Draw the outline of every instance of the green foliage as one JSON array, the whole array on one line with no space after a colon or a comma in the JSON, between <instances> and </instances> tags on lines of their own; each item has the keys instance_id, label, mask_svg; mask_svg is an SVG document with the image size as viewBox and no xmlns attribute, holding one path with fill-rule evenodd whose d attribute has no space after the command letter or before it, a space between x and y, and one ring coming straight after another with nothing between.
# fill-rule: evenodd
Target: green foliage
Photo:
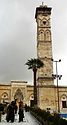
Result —
<instances>
[{"instance_id":1,"label":"green foliage","mask_svg":"<svg viewBox=\"0 0 67 125\"><path fill-rule=\"evenodd\" d=\"M44 111L46 110L41 110L40 108L36 108L32 107L34 108L30 108L30 111L33 112L34 116L43 124L41 125L44 125L47 120L47 125L67 125L67 121L64 119L60 118L59 114L56 113L52 115L48 112Z\"/></svg>"},{"instance_id":2,"label":"green foliage","mask_svg":"<svg viewBox=\"0 0 67 125\"><path fill-rule=\"evenodd\" d=\"M60 118L59 123L59 125L67 125L67 121L64 119Z\"/></svg>"},{"instance_id":3,"label":"green foliage","mask_svg":"<svg viewBox=\"0 0 67 125\"><path fill-rule=\"evenodd\" d=\"M31 59L27 61L28 62L24 64L28 65L28 69L39 69L37 68L43 67L44 64L43 63L40 59L34 59L36 58L32 59L31 57Z\"/></svg>"},{"instance_id":4,"label":"green foliage","mask_svg":"<svg viewBox=\"0 0 67 125\"><path fill-rule=\"evenodd\" d=\"M43 63L40 59L34 59L36 58L32 59L31 57L31 59L27 61L26 65L28 66L28 69L32 69L33 70L34 82L34 105L37 105L37 92L36 81L36 77L37 69L43 67L44 64Z\"/></svg>"}]
</instances>

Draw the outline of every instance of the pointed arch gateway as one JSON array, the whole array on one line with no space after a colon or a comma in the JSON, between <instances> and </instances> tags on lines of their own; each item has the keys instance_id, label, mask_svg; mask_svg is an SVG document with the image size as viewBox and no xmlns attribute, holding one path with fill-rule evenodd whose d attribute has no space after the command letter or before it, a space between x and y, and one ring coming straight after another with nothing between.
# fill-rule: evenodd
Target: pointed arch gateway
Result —
<instances>
[{"instance_id":1,"label":"pointed arch gateway","mask_svg":"<svg viewBox=\"0 0 67 125\"><path fill-rule=\"evenodd\" d=\"M14 98L14 99L18 101L18 102L23 100L23 94L21 90L21 89L18 88L15 93Z\"/></svg>"}]
</instances>

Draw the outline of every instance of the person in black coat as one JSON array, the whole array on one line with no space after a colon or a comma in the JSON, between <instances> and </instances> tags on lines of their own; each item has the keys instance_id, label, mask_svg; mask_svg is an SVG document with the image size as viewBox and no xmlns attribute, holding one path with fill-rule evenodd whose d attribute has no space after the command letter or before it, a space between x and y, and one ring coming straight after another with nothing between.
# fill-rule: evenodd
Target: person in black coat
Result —
<instances>
[{"instance_id":1,"label":"person in black coat","mask_svg":"<svg viewBox=\"0 0 67 125\"><path fill-rule=\"evenodd\" d=\"M23 103L21 101L19 104L19 122L23 121L24 115L23 107Z\"/></svg>"},{"instance_id":2,"label":"person in black coat","mask_svg":"<svg viewBox=\"0 0 67 125\"><path fill-rule=\"evenodd\" d=\"M7 114L6 119L8 123L9 121L14 122L14 104L12 100L11 104L8 105L7 110Z\"/></svg>"},{"instance_id":3,"label":"person in black coat","mask_svg":"<svg viewBox=\"0 0 67 125\"><path fill-rule=\"evenodd\" d=\"M17 114L17 110L18 108L16 104L15 104L14 108L15 110L15 114Z\"/></svg>"}]
</instances>

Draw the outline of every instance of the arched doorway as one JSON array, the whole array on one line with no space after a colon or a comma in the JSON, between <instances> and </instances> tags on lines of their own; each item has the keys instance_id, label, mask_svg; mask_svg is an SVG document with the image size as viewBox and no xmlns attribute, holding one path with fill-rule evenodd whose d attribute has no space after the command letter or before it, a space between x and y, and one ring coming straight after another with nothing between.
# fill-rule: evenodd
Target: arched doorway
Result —
<instances>
[{"instance_id":1,"label":"arched doorway","mask_svg":"<svg viewBox=\"0 0 67 125\"><path fill-rule=\"evenodd\" d=\"M66 94L63 94L61 97L61 109L66 109L67 107L67 98Z\"/></svg>"},{"instance_id":2,"label":"arched doorway","mask_svg":"<svg viewBox=\"0 0 67 125\"><path fill-rule=\"evenodd\" d=\"M18 102L23 101L23 92L22 94L21 89L17 89L14 96L14 100L16 100Z\"/></svg>"},{"instance_id":3,"label":"arched doorway","mask_svg":"<svg viewBox=\"0 0 67 125\"><path fill-rule=\"evenodd\" d=\"M34 98L33 93L30 97L30 106L33 107L34 105Z\"/></svg>"}]
</instances>

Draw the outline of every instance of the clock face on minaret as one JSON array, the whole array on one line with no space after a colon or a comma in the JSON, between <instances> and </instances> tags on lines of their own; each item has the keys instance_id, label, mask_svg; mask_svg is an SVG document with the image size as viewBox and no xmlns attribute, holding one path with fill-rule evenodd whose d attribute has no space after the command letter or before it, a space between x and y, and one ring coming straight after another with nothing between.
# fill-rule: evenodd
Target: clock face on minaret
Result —
<instances>
[{"instance_id":1,"label":"clock face on minaret","mask_svg":"<svg viewBox=\"0 0 67 125\"><path fill-rule=\"evenodd\" d=\"M37 72L38 76L38 79L37 79L39 83L45 85L43 84L48 85L53 85L53 80L52 76L53 70L53 62L51 61L52 55L52 46L51 31L50 19L51 13L51 8L43 5L40 5L42 6L36 8L36 12L35 16L37 24L37 55L39 59L41 59L42 62L43 60L44 66L45 67L38 69L38 74Z\"/></svg>"}]
</instances>

